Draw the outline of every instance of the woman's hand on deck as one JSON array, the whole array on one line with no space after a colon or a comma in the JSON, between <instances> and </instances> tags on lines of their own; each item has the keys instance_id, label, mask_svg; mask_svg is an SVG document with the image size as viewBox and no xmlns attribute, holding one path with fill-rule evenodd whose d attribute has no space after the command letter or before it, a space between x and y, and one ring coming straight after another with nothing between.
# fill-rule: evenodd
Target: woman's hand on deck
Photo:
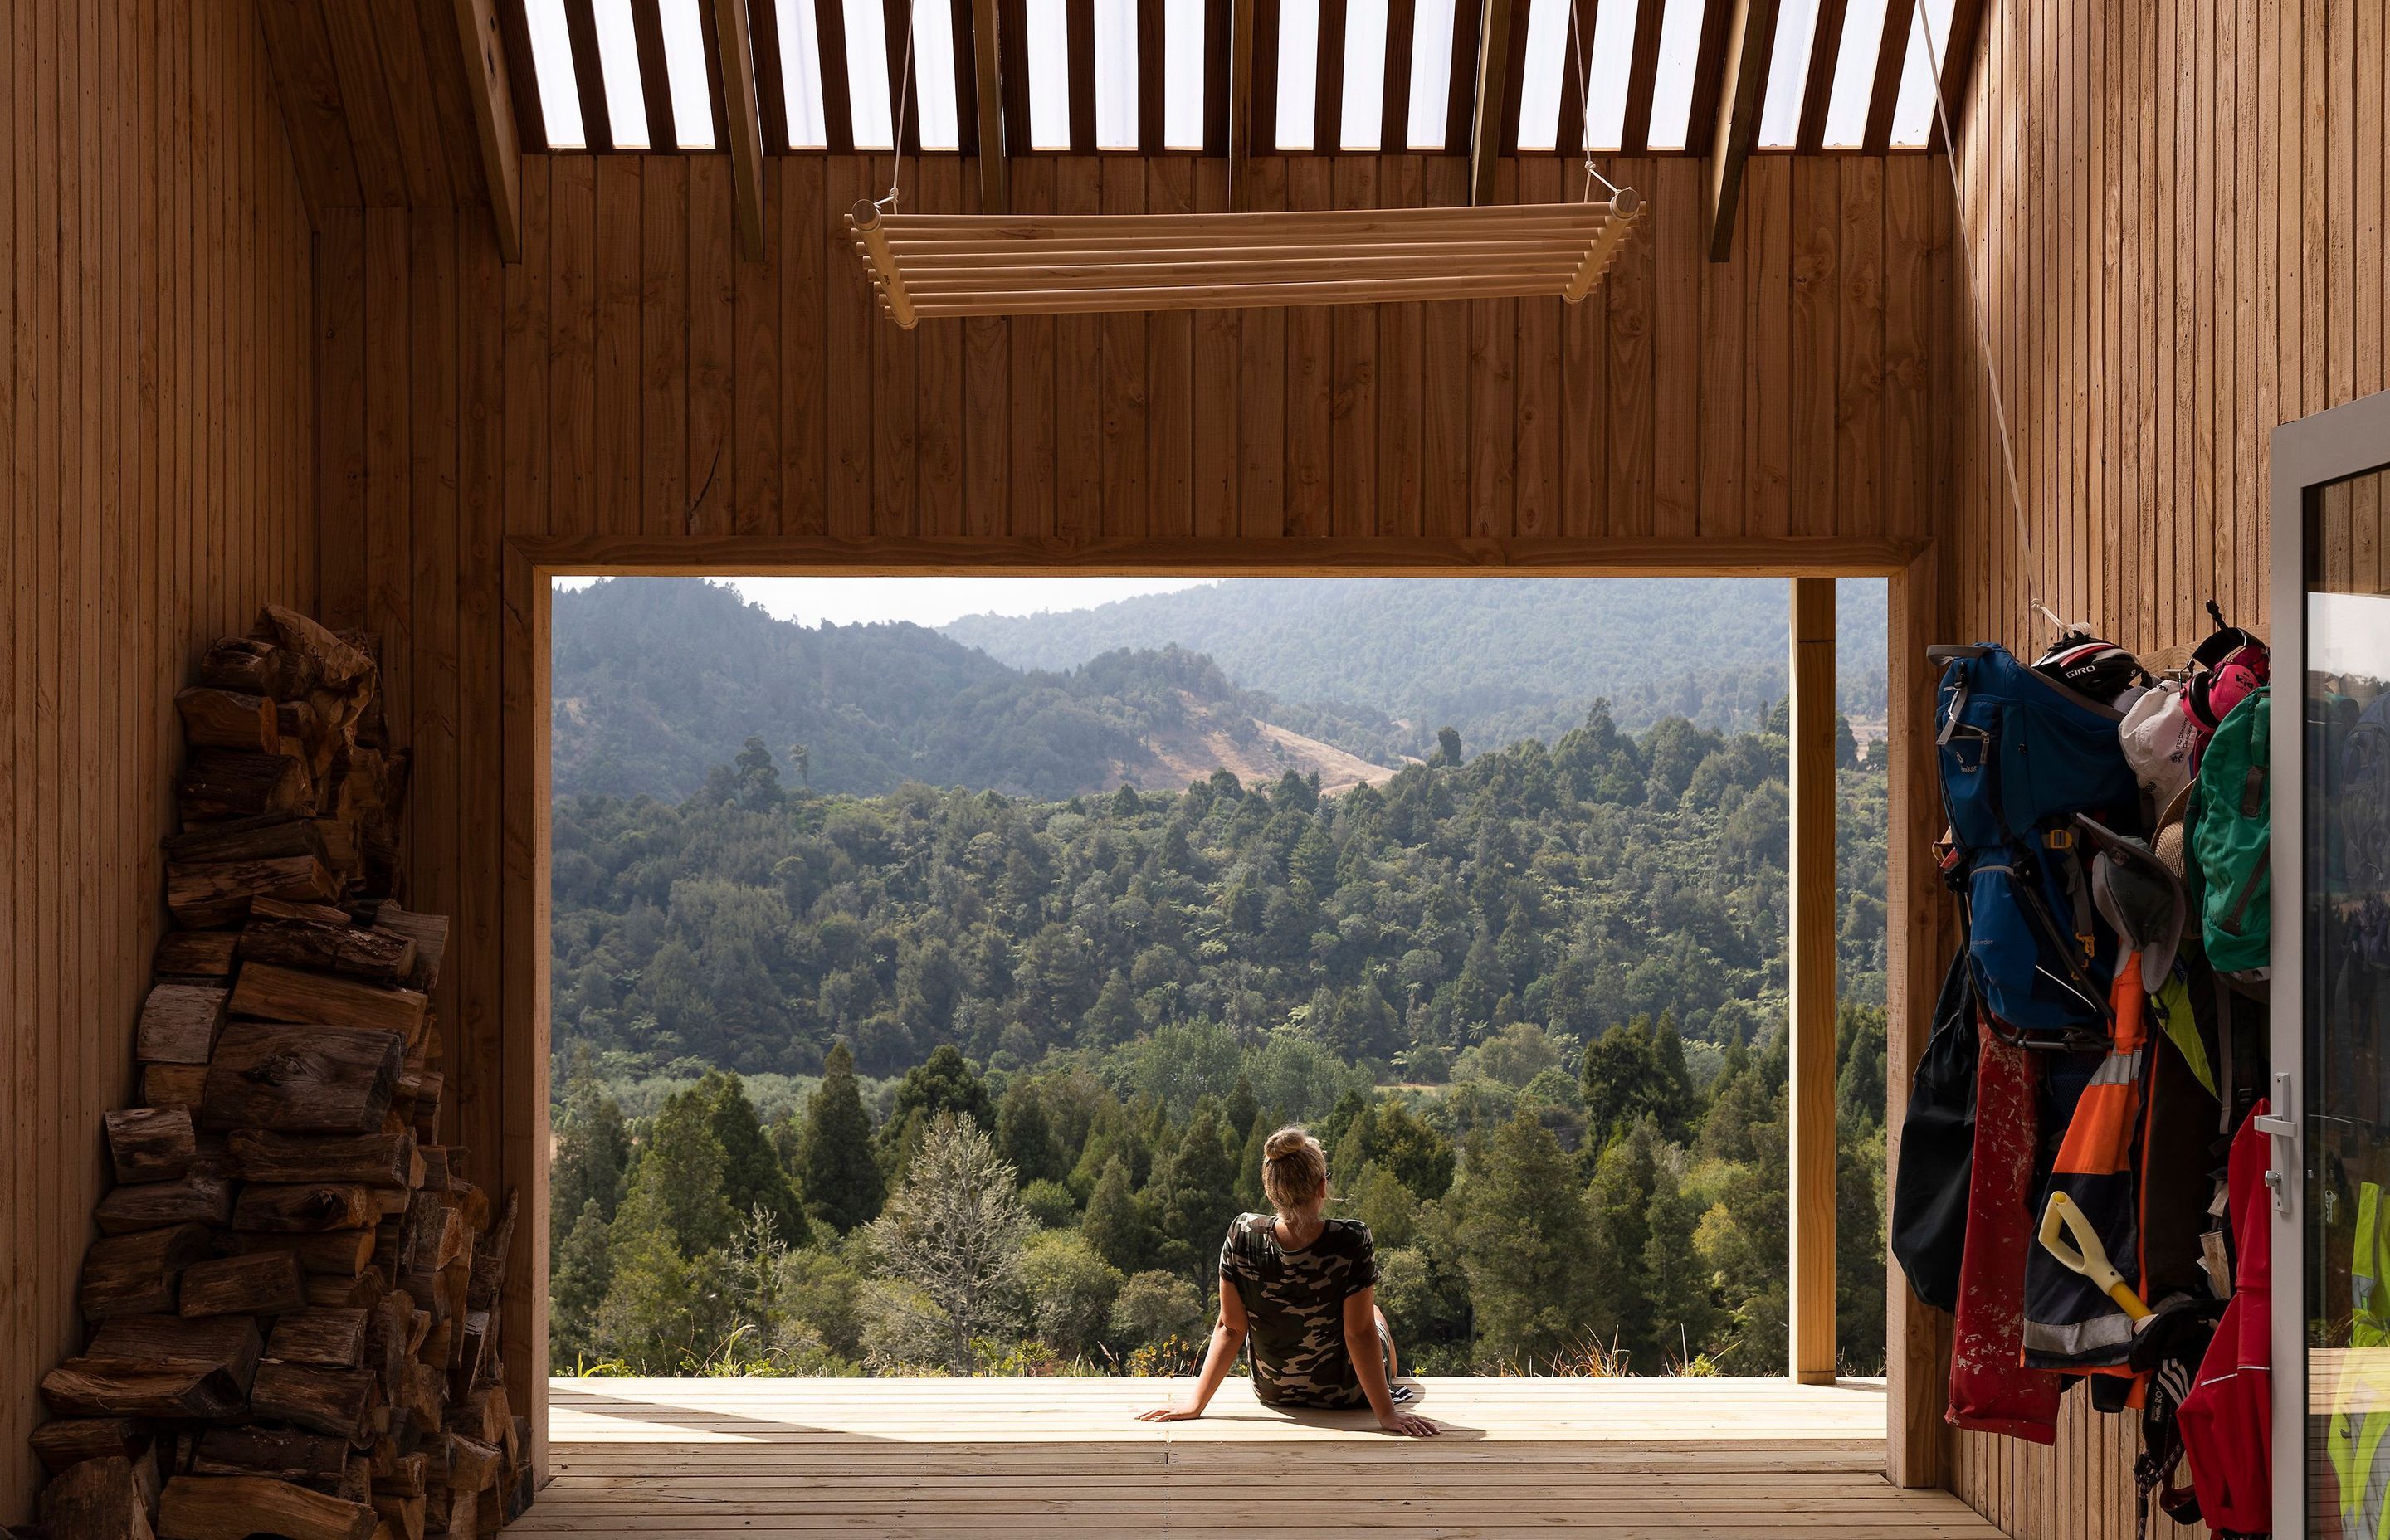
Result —
<instances>
[{"instance_id":1,"label":"woman's hand on deck","mask_svg":"<svg viewBox=\"0 0 2390 1540\"><path fill-rule=\"evenodd\" d=\"M1398 1410L1377 1418L1382 1431L1404 1436L1423 1438L1436 1436L1440 1431L1438 1425L1426 1418Z\"/></svg>"},{"instance_id":2,"label":"woman's hand on deck","mask_svg":"<svg viewBox=\"0 0 2390 1540\"><path fill-rule=\"evenodd\" d=\"M1200 1418L1203 1408L1199 1405L1170 1405L1150 1409L1139 1414L1138 1420L1150 1422L1169 1422Z\"/></svg>"}]
</instances>

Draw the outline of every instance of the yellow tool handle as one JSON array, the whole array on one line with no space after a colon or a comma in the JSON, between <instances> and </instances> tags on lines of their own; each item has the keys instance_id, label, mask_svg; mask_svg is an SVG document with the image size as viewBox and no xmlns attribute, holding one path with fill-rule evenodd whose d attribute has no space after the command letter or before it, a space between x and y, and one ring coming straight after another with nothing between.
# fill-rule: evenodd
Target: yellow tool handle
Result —
<instances>
[{"instance_id":1,"label":"yellow tool handle","mask_svg":"<svg viewBox=\"0 0 2390 1540\"><path fill-rule=\"evenodd\" d=\"M2111 1262L2097 1233L2067 1193L2059 1189L2050 1193L2037 1237L2040 1244L2062 1264L2094 1282L2135 1322L2153 1314L2137 1294L2127 1286Z\"/></svg>"}]
</instances>

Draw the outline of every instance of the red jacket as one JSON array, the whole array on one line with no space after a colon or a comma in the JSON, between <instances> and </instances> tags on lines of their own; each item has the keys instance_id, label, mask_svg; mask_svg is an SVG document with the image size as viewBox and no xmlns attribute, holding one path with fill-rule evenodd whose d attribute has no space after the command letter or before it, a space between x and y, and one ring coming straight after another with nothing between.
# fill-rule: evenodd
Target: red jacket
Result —
<instances>
[{"instance_id":1,"label":"red jacket","mask_svg":"<svg viewBox=\"0 0 2390 1540\"><path fill-rule=\"evenodd\" d=\"M2232 1141L2228 1169L2229 1212L2236 1255L2235 1290L2199 1368L2198 1380L2179 1408L2179 1426L2203 1517L2217 1534L2266 1534L2271 1531L2270 1456L2270 1197L2264 1179L2270 1155L2268 1137L2254 1126L2255 1119L2268 1112L2268 1103L2260 1099Z\"/></svg>"}]
</instances>

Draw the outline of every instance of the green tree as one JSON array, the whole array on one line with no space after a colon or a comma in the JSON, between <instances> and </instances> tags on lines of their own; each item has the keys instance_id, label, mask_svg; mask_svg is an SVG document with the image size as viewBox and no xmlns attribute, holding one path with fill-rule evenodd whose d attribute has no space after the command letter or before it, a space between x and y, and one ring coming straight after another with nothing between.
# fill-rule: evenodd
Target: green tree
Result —
<instances>
[{"instance_id":1,"label":"green tree","mask_svg":"<svg viewBox=\"0 0 2390 1540\"><path fill-rule=\"evenodd\" d=\"M804 1244L807 1227L803 1210L739 1076L713 1071L700 1083L700 1089L711 1093L711 1128L725 1155L724 1194L735 1215L742 1221L759 1208L769 1216L780 1243L795 1246Z\"/></svg>"},{"instance_id":2,"label":"green tree","mask_svg":"<svg viewBox=\"0 0 2390 1540\"><path fill-rule=\"evenodd\" d=\"M1447 725L1439 729L1436 736L1438 750L1434 764L1446 766L1460 766L1463 762L1462 739L1457 728Z\"/></svg>"},{"instance_id":3,"label":"green tree","mask_svg":"<svg viewBox=\"0 0 2390 1540\"><path fill-rule=\"evenodd\" d=\"M1125 1274L1145 1268L1154 1251L1152 1226L1134 1188L1126 1163L1116 1154L1107 1161L1086 1204L1080 1230L1099 1256Z\"/></svg>"},{"instance_id":4,"label":"green tree","mask_svg":"<svg viewBox=\"0 0 2390 1540\"><path fill-rule=\"evenodd\" d=\"M1156 1177L1153 1205L1160 1237L1154 1253L1162 1265L1201 1283L1216 1275L1218 1250L1228 1225L1239 1212L1233 1168L1224 1149L1217 1112L1208 1099L1199 1104L1180 1135L1175 1153Z\"/></svg>"},{"instance_id":5,"label":"green tree","mask_svg":"<svg viewBox=\"0 0 2390 1540\"><path fill-rule=\"evenodd\" d=\"M1033 1227L1015 1191L1015 1174L980 1127L953 1111L941 1111L932 1120L903 1185L872 1226L871 1239L882 1274L874 1300L895 1341L934 1349L956 1377L973 1373L978 1362L974 1338L1016 1325L1023 1244Z\"/></svg>"},{"instance_id":6,"label":"green tree","mask_svg":"<svg viewBox=\"0 0 2390 1540\"><path fill-rule=\"evenodd\" d=\"M1029 1318L1039 1338L1065 1357L1076 1358L1095 1350L1105 1331L1112 1305L1124 1281L1123 1274L1096 1252L1082 1235L1071 1231L1050 1230L1031 1236L1023 1247L1022 1275Z\"/></svg>"},{"instance_id":7,"label":"green tree","mask_svg":"<svg viewBox=\"0 0 2390 1540\"><path fill-rule=\"evenodd\" d=\"M1541 1124L1523 1115L1506 1123L1493 1136L1484 1171L1471 1174L1463 1236L1474 1309L1477 1356L1481 1362L1520 1366L1549 1365L1561 1352L1580 1342L1596 1312L1592 1266L1593 1240L1585 1197L1556 1138Z\"/></svg>"},{"instance_id":8,"label":"green tree","mask_svg":"<svg viewBox=\"0 0 2390 1540\"><path fill-rule=\"evenodd\" d=\"M712 1088L702 1083L673 1094L649 1125L645 1147L631 1176L631 1198L648 1197L642 1223L652 1221L674 1238L684 1259L726 1249L740 1224L740 1213L728 1198L728 1158L715 1129L715 1097Z\"/></svg>"},{"instance_id":9,"label":"green tree","mask_svg":"<svg viewBox=\"0 0 2390 1540\"><path fill-rule=\"evenodd\" d=\"M1054 1139L1038 1083L1020 1077L1012 1082L998 1104L996 1123L996 1145L1002 1157L1012 1164L1023 1184L1042 1180L1056 1180L1065 1174L1060 1153Z\"/></svg>"},{"instance_id":10,"label":"green tree","mask_svg":"<svg viewBox=\"0 0 2390 1540\"><path fill-rule=\"evenodd\" d=\"M595 1072L595 1059L586 1044L575 1045L551 1171L551 1203L552 1250L562 1251L562 1237L576 1226L585 1209L594 1205L601 1225L614 1218L632 1149L620 1103L605 1091Z\"/></svg>"},{"instance_id":11,"label":"green tree","mask_svg":"<svg viewBox=\"0 0 2390 1540\"><path fill-rule=\"evenodd\" d=\"M1122 1352L1176 1338L1193 1343L1207 1333L1210 1311L1202 1294L1187 1279L1166 1271L1153 1270L1132 1274L1120 1285L1109 1316L1109 1333Z\"/></svg>"},{"instance_id":12,"label":"green tree","mask_svg":"<svg viewBox=\"0 0 2390 1540\"><path fill-rule=\"evenodd\" d=\"M867 1223L879 1213L883 1197L880 1170L873 1157L871 1125L862 1103L851 1054L843 1042L834 1043L825 1062L823 1080L810 1099L795 1168L803 1200L815 1215L841 1233Z\"/></svg>"}]
</instances>

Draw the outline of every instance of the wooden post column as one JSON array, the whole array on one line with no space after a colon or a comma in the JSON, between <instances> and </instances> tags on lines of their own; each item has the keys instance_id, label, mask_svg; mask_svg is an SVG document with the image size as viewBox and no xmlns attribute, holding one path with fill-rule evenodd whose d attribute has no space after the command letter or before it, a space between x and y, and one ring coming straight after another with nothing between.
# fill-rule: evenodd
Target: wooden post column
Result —
<instances>
[{"instance_id":1,"label":"wooden post column","mask_svg":"<svg viewBox=\"0 0 2390 1540\"><path fill-rule=\"evenodd\" d=\"M1790 1258L1791 1373L1801 1383L1831 1383L1835 1377L1836 1011L1834 581L1830 578L1792 579L1790 797L1792 824L1790 870Z\"/></svg>"}]
</instances>

